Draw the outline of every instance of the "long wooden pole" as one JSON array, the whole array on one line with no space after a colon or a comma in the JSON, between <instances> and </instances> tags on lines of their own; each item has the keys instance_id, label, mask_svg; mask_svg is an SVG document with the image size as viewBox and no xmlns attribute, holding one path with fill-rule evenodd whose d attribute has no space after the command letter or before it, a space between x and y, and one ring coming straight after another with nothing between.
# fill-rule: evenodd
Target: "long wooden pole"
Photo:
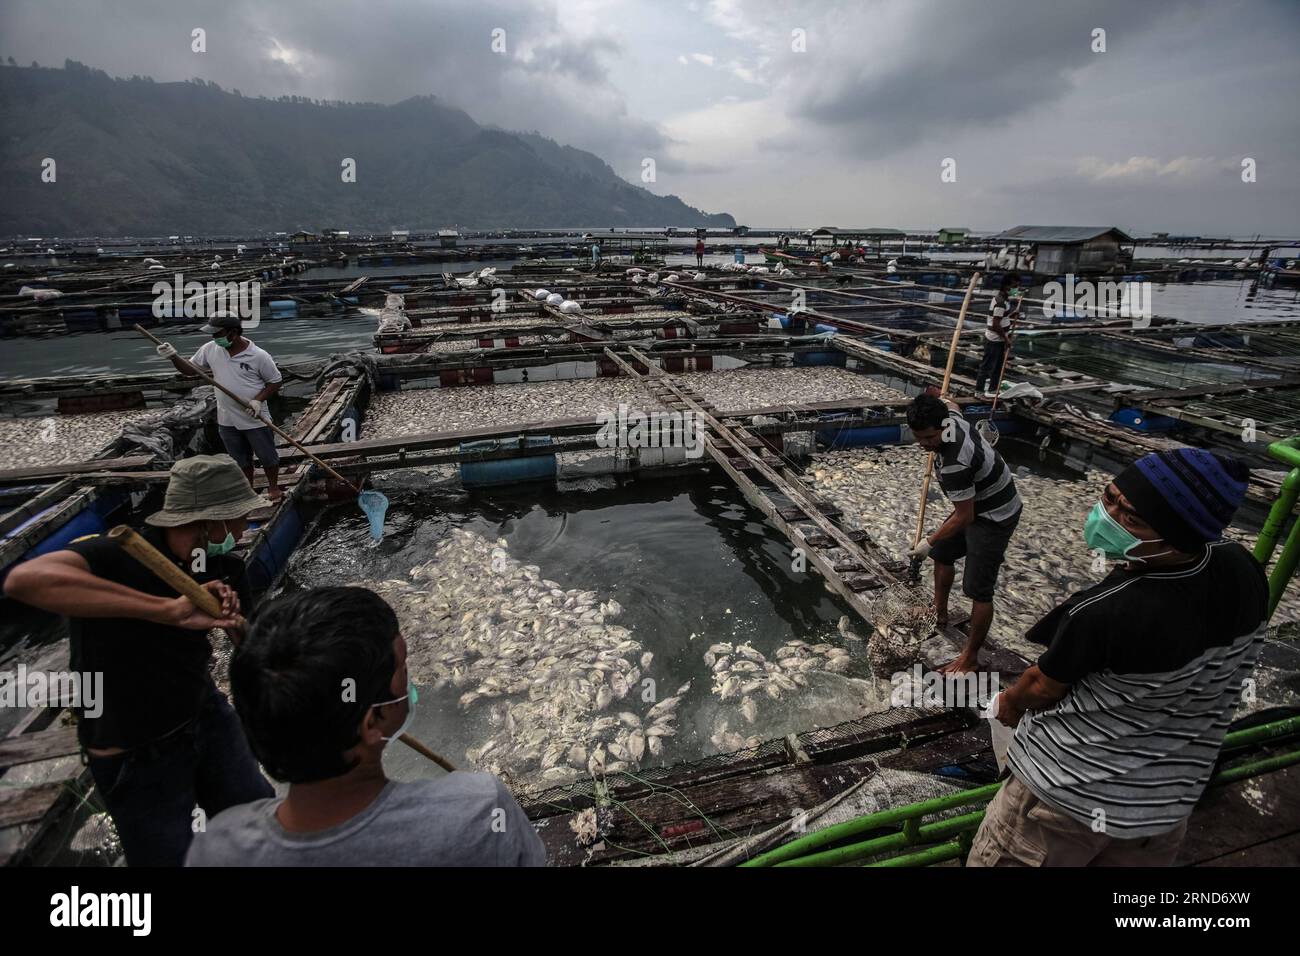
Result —
<instances>
[{"instance_id":1,"label":"long wooden pole","mask_svg":"<svg viewBox=\"0 0 1300 956\"><path fill-rule=\"evenodd\" d=\"M963 324L975 288L982 275L978 271L971 276L952 337L940 393L941 399L948 395L951 377ZM913 540L913 547L918 546L922 538L928 494L934 465L935 453L930 452L928 456L926 470L921 491L918 517Z\"/></svg>"},{"instance_id":2,"label":"long wooden pole","mask_svg":"<svg viewBox=\"0 0 1300 956\"><path fill-rule=\"evenodd\" d=\"M268 422L269 427L278 435L290 443L300 452L335 478L347 485L360 496L361 490L308 450L298 441L273 423ZM253 411L251 406L242 398L223 386L214 379L190 363L196 375L235 401L252 415ZM137 323L134 328L149 339L156 345L166 344Z\"/></svg>"},{"instance_id":3,"label":"long wooden pole","mask_svg":"<svg viewBox=\"0 0 1300 956\"><path fill-rule=\"evenodd\" d=\"M110 531L107 537L120 545L123 549L176 591L186 597L200 610L214 618L221 618L221 605L217 598L196 581L178 568L149 542L126 525L119 525ZM404 733L398 738L405 744L449 772L453 772L456 767L408 733Z\"/></svg>"}]
</instances>

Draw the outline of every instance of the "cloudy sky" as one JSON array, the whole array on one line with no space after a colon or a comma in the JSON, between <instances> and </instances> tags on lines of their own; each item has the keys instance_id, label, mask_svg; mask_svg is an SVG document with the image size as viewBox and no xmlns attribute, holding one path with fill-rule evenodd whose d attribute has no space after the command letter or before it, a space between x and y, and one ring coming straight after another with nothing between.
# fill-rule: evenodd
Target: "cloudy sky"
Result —
<instances>
[{"instance_id":1,"label":"cloudy sky","mask_svg":"<svg viewBox=\"0 0 1300 956\"><path fill-rule=\"evenodd\" d=\"M1300 1L1283 0L818 0L809 3L774 0L260 0L5 0L0 9L0 55L49 66L70 58L115 75L148 74L158 81L199 77L251 94L391 102L432 93L485 124L540 133L599 154L623 177L640 185L645 158L655 162L653 190L752 225L937 227L950 224L995 231L1019 224L1115 224L1137 232L1156 230L1221 235L1300 235L1300 55ZM191 30L206 30L207 53L191 51ZM1254 160L1256 182L1241 181L1245 158ZM946 159L956 181L942 181Z\"/></svg>"}]
</instances>

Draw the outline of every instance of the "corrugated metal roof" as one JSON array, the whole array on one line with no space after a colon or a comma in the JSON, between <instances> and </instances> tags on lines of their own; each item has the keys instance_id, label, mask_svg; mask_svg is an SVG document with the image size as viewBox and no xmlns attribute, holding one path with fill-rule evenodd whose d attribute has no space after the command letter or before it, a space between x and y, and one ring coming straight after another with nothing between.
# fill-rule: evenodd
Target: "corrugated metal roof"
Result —
<instances>
[{"instance_id":1,"label":"corrugated metal roof","mask_svg":"<svg viewBox=\"0 0 1300 956\"><path fill-rule=\"evenodd\" d=\"M1087 226L1018 226L992 238L996 240L1018 240L1024 242L1075 244L1085 242L1114 232L1122 243L1135 241L1117 227Z\"/></svg>"}]
</instances>

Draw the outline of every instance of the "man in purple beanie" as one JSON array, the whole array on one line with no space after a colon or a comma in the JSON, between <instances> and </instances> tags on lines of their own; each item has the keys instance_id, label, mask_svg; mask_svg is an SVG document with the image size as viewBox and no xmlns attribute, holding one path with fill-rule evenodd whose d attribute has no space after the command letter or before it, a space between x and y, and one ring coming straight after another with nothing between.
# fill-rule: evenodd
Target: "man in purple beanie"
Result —
<instances>
[{"instance_id":1,"label":"man in purple beanie","mask_svg":"<svg viewBox=\"0 0 1300 956\"><path fill-rule=\"evenodd\" d=\"M1099 584L1072 595L1029 630L1028 638L1048 648L1015 685L995 698L997 719L1016 730L1007 752L1008 779L990 805L969 854L967 866L1169 865L1174 861L1186 832L1188 818L1210 779L1225 734L1257 656L1267 617L1268 587L1263 569L1246 548L1221 536L1245 496L1249 473L1241 462L1191 447L1144 456L1109 483L1083 525L1084 543L1115 566Z\"/></svg>"}]
</instances>

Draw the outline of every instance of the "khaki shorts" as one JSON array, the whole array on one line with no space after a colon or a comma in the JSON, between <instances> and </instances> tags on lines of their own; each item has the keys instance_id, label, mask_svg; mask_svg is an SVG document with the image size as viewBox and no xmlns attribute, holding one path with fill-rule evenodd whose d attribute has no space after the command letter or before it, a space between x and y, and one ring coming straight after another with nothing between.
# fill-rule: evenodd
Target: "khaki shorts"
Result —
<instances>
[{"instance_id":1,"label":"khaki shorts","mask_svg":"<svg viewBox=\"0 0 1300 956\"><path fill-rule=\"evenodd\" d=\"M1187 819L1169 832L1146 838L1125 839L1094 832L1091 828L1038 799L1032 791L1014 776L1010 776L988 807L966 861L967 867L1025 866L1168 866L1173 864L1186 833Z\"/></svg>"}]
</instances>

